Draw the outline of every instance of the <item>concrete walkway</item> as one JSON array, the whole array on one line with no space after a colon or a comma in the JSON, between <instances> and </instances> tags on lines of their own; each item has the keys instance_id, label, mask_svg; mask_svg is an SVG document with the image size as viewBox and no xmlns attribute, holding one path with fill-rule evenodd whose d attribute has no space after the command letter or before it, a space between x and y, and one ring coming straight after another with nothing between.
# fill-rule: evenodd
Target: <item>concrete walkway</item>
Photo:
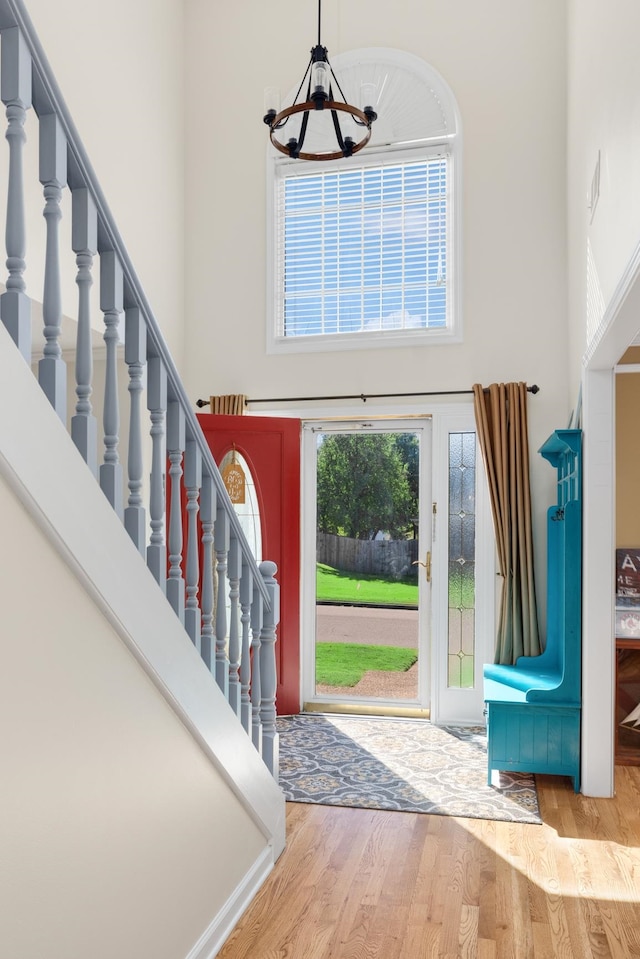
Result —
<instances>
[{"instance_id":1,"label":"concrete walkway","mask_svg":"<svg viewBox=\"0 0 640 959\"><path fill-rule=\"evenodd\" d=\"M334 642L357 643L418 648L418 611L414 610L347 606L339 606L317 605L316 642Z\"/></svg>"}]
</instances>

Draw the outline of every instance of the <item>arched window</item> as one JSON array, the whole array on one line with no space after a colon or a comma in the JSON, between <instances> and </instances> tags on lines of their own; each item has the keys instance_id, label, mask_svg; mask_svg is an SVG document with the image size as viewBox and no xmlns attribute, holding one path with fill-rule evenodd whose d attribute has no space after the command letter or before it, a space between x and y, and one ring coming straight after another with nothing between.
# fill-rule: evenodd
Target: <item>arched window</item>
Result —
<instances>
[{"instance_id":1,"label":"arched window","mask_svg":"<svg viewBox=\"0 0 640 959\"><path fill-rule=\"evenodd\" d=\"M351 158L321 162L294 160L278 155L269 145L268 221L272 227L269 249L269 352L303 352L455 342L461 339L459 283L461 130L457 106L450 88L433 68L413 55L389 49L365 49L332 58L332 64L348 102L360 103L363 85L376 92L373 105L378 114L368 146ZM330 147L322 130L314 133L310 122L304 148L313 151Z\"/></svg>"},{"instance_id":2,"label":"arched window","mask_svg":"<svg viewBox=\"0 0 640 959\"><path fill-rule=\"evenodd\" d=\"M248 544L257 563L262 562L262 528L259 504L253 474L248 462L243 455L234 449L225 454L220 465L220 471L224 474L225 468L235 463L239 466L245 478L244 499L240 502L233 502L235 511Z\"/></svg>"}]
</instances>

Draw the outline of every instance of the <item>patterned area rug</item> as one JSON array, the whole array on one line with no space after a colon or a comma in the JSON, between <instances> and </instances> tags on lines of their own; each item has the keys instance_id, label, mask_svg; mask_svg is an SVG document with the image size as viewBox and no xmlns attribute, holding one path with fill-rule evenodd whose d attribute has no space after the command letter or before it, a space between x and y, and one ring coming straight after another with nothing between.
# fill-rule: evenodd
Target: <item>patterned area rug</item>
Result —
<instances>
[{"instance_id":1,"label":"patterned area rug","mask_svg":"<svg viewBox=\"0 0 640 959\"><path fill-rule=\"evenodd\" d=\"M413 720L311 714L277 718L280 737L280 784L288 801L393 810L527 823L541 823L533 775L507 772L495 773L491 787L487 783L486 733L483 727L437 727L424 720Z\"/></svg>"}]
</instances>

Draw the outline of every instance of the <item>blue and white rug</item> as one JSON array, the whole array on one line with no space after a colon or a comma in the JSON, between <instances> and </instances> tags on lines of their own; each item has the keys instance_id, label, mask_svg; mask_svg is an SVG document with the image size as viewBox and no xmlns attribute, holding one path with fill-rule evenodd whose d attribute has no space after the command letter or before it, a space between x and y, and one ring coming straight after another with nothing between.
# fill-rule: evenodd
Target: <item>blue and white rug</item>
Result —
<instances>
[{"instance_id":1,"label":"blue and white rug","mask_svg":"<svg viewBox=\"0 0 640 959\"><path fill-rule=\"evenodd\" d=\"M425 720L376 718L335 715L308 714L277 718L280 737L280 784L288 801L392 810L526 823L541 823L533 775L511 772L494 773L491 786L487 782L486 732L483 727L438 727Z\"/></svg>"}]
</instances>

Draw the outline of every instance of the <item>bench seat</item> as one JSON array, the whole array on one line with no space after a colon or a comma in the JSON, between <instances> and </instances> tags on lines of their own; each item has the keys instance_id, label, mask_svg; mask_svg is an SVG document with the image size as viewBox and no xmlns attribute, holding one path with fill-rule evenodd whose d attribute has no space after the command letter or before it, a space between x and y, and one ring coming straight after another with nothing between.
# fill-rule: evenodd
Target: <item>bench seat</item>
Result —
<instances>
[{"instance_id":1,"label":"bench seat","mask_svg":"<svg viewBox=\"0 0 640 959\"><path fill-rule=\"evenodd\" d=\"M549 690L557 688L562 683L562 675L557 671L540 671L533 668L521 668L517 666L509 666L493 664L484 666L485 688L488 681L518 690L526 692L532 689Z\"/></svg>"}]
</instances>

